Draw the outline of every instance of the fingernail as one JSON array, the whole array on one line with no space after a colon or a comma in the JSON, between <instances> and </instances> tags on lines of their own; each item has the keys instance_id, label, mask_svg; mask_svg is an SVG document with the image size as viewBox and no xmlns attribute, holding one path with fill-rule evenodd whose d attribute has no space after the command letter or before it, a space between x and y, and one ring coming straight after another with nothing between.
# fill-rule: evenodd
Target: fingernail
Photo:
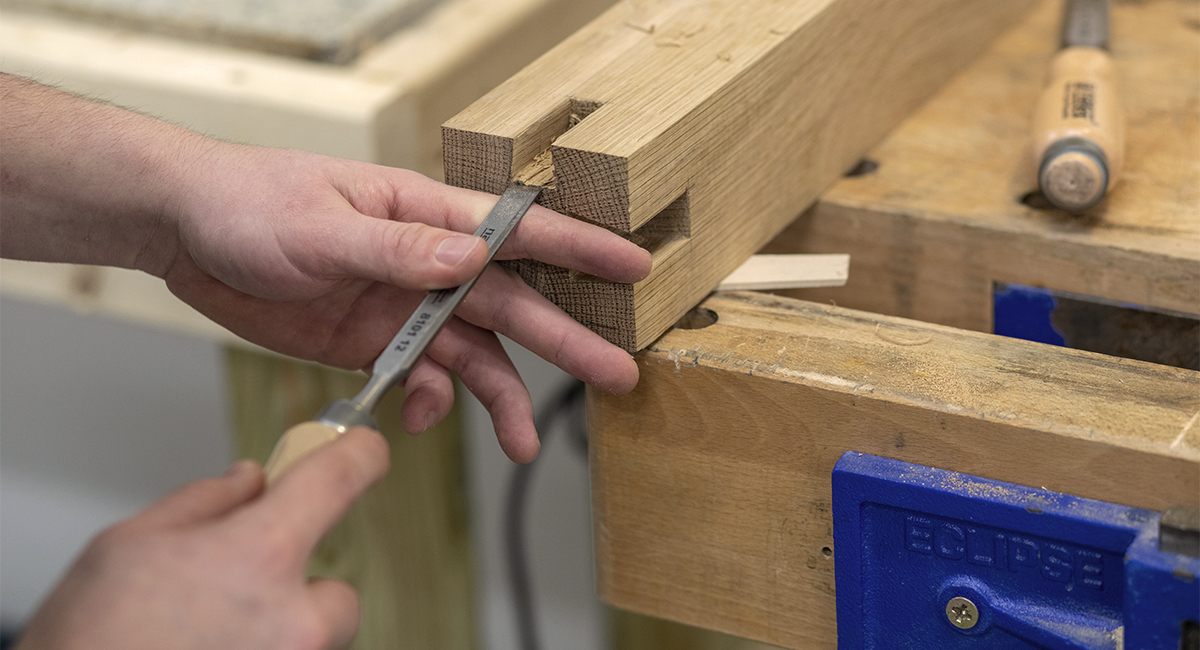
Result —
<instances>
[{"instance_id":1,"label":"fingernail","mask_svg":"<svg viewBox=\"0 0 1200 650\"><path fill-rule=\"evenodd\" d=\"M431 410L426 414L425 421L425 427L422 431L427 431L436 425L437 421L437 415L435 411Z\"/></svg>"},{"instance_id":2,"label":"fingernail","mask_svg":"<svg viewBox=\"0 0 1200 650\"><path fill-rule=\"evenodd\" d=\"M456 266L462 263L474 249L479 238L463 235L455 235L445 239L436 247L435 256L438 261L449 266Z\"/></svg>"},{"instance_id":3,"label":"fingernail","mask_svg":"<svg viewBox=\"0 0 1200 650\"><path fill-rule=\"evenodd\" d=\"M223 476L226 478L234 478L245 474L250 468L253 462L247 459L243 459L235 462L224 472Z\"/></svg>"}]
</instances>

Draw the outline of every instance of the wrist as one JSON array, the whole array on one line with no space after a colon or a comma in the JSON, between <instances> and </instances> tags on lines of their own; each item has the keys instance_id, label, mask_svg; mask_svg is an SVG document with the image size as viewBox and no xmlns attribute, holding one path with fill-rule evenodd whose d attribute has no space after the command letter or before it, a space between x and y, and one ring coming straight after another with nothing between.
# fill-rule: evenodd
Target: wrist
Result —
<instances>
[{"instance_id":1,"label":"wrist","mask_svg":"<svg viewBox=\"0 0 1200 650\"><path fill-rule=\"evenodd\" d=\"M185 220L195 211L193 207L203 192L213 190L205 187L203 170L219 148L228 145L182 128L160 122L155 126L161 131L144 144L144 148L134 154L144 165L145 192L140 196L135 229L141 236L130 266L161 278L165 276L182 248L182 233L186 228Z\"/></svg>"},{"instance_id":2,"label":"wrist","mask_svg":"<svg viewBox=\"0 0 1200 650\"><path fill-rule=\"evenodd\" d=\"M3 160L4 197L2 254L6 257L43 261L109 265L142 269L160 275L178 247L178 229L172 204L186 179L189 161L202 154L209 141L184 129L115 107L88 101L20 78L2 75L4 111L0 115L0 137L5 154Z\"/></svg>"}]
</instances>

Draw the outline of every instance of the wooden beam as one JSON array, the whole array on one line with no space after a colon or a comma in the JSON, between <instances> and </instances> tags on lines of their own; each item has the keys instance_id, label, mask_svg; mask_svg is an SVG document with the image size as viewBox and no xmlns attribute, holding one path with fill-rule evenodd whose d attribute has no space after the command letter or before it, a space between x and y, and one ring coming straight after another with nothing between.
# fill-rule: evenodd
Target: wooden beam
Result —
<instances>
[{"instance_id":1,"label":"wooden beam","mask_svg":"<svg viewBox=\"0 0 1200 650\"><path fill-rule=\"evenodd\" d=\"M530 262L517 265L527 281L602 335L631 351L645 346L779 231L876 142L985 48L991 39L1025 12L1032 3L942 0L900 2L833 0L683 3L663 0L617 5L443 126L445 172L448 183L499 193L513 178L548 186L541 203L632 236L655 254L653 275L636 285L616 285Z\"/></svg>"},{"instance_id":2,"label":"wooden beam","mask_svg":"<svg viewBox=\"0 0 1200 650\"><path fill-rule=\"evenodd\" d=\"M981 331L992 331L992 283L1018 283L1162 309L1200 315L1200 111L1200 57L1200 4L1168 0L1111 4L1111 47L1127 121L1126 175L1104 201L1078 216L1021 202L1038 186L1029 153L1030 121L1060 37L1061 1L1047 0L866 156L879 165L872 172L839 181L765 250L770 252L851 253L851 277L844 288L787 292L790 296Z\"/></svg>"},{"instance_id":3,"label":"wooden beam","mask_svg":"<svg viewBox=\"0 0 1200 650\"><path fill-rule=\"evenodd\" d=\"M841 453L852 450L1028 486L1156 510L1175 504L1200 506L1200 373L818 304L751 293L716 294L701 305L719 318L704 329L673 329L637 357L642 381L626 397L589 392L590 450L598 591L613 606L793 648L836 648L830 473Z\"/></svg>"}]
</instances>

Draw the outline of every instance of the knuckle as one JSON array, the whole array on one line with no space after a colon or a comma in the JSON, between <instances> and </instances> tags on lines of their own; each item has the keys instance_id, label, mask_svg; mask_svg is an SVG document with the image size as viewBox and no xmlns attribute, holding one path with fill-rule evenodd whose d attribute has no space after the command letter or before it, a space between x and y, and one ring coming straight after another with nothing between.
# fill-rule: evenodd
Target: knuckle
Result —
<instances>
[{"instance_id":1,"label":"knuckle","mask_svg":"<svg viewBox=\"0 0 1200 650\"><path fill-rule=\"evenodd\" d=\"M274 566L284 571L290 570L296 563L304 561L306 557L306 551L302 539L292 528L281 522L275 522L264 525L259 531L259 548L262 555L261 560L266 567Z\"/></svg>"},{"instance_id":2,"label":"knuckle","mask_svg":"<svg viewBox=\"0 0 1200 650\"><path fill-rule=\"evenodd\" d=\"M423 228L416 224L397 222L389 222L384 229L383 235L379 240L381 248L382 257L389 261L403 261L411 259L419 250L422 238L421 236Z\"/></svg>"},{"instance_id":3,"label":"knuckle","mask_svg":"<svg viewBox=\"0 0 1200 650\"><path fill-rule=\"evenodd\" d=\"M555 365L561 368L567 368L572 356L570 351L576 347L571 345L571 337L564 333L559 337L551 358L549 360Z\"/></svg>"},{"instance_id":4,"label":"knuckle","mask_svg":"<svg viewBox=\"0 0 1200 650\"><path fill-rule=\"evenodd\" d=\"M461 377L465 381L470 381L471 371L474 364L474 358L472 353L468 352L463 352L456 355L453 360L451 367L454 373Z\"/></svg>"}]
</instances>

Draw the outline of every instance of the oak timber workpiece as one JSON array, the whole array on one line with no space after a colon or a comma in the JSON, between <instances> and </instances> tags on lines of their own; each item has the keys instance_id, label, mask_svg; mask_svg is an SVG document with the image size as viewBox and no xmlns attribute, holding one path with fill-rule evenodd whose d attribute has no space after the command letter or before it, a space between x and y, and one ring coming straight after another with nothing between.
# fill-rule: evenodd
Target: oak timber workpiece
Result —
<instances>
[{"instance_id":1,"label":"oak timber workpiece","mask_svg":"<svg viewBox=\"0 0 1200 650\"><path fill-rule=\"evenodd\" d=\"M1047 68L1058 47L1062 2L1046 0L1021 24L999 38L991 48L866 156L879 164L873 172L840 181L764 250L777 253L850 253L851 274L845 288L790 291L791 296L980 331L992 331L992 283L1016 283L1191 314L1200 314L1200 109L1200 4L1190 0L1155 0L1112 3L1110 48L1127 122L1123 179L1102 201L1078 215L1021 202L1038 188L1029 139L1035 104L1047 81Z\"/></svg>"},{"instance_id":2,"label":"oak timber workpiece","mask_svg":"<svg viewBox=\"0 0 1200 650\"><path fill-rule=\"evenodd\" d=\"M841 454L849 450L1095 499L1158 510L1173 504L1200 506L1200 373L757 293L717 293L700 305L718 315L716 324L698 330L673 329L637 356L641 378L633 393L620 397L589 390L589 437L598 591L613 606L793 648L834 650L836 643L830 473Z\"/></svg>"},{"instance_id":3,"label":"oak timber workpiece","mask_svg":"<svg viewBox=\"0 0 1200 650\"><path fill-rule=\"evenodd\" d=\"M652 275L635 286L609 283L529 261L516 264L526 281L605 337L631 351L649 344L729 273L779 232L868 149L983 50L990 40L1024 13L1031 1L933 0L682 1L621 2L443 126L444 176L452 184L499 193L514 179L547 186L540 203L631 236L655 255Z\"/></svg>"}]
</instances>

